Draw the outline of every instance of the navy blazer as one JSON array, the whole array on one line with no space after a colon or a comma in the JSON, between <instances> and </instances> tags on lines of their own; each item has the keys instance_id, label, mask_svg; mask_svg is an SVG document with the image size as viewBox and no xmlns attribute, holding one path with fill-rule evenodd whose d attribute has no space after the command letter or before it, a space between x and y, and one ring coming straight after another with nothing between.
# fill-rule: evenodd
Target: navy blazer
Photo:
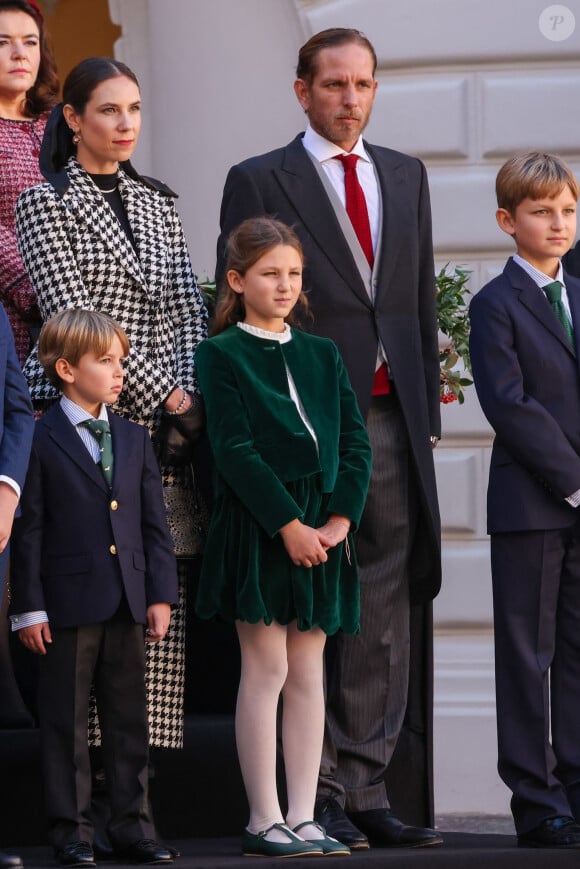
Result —
<instances>
[{"instance_id":1,"label":"navy blazer","mask_svg":"<svg viewBox=\"0 0 580 869\"><path fill-rule=\"evenodd\" d=\"M0 303L0 475L10 476L22 489L25 480L29 459L34 427L33 413L26 381L24 377L15 351L13 335L5 310ZM0 597L3 589L5 574L5 559L0 557ZM18 507L16 515L20 515Z\"/></svg>"},{"instance_id":2,"label":"navy blazer","mask_svg":"<svg viewBox=\"0 0 580 869\"><path fill-rule=\"evenodd\" d=\"M545 295L527 273L510 258L502 274L486 285L473 299L470 306L471 328L470 348L476 389L483 411L496 433L492 452L488 492L488 533L563 528L577 522L578 512L566 503L565 498L580 488L580 281L565 273L565 281L575 329L576 347L572 347Z\"/></svg>"},{"instance_id":3,"label":"navy blazer","mask_svg":"<svg viewBox=\"0 0 580 869\"><path fill-rule=\"evenodd\" d=\"M374 303L370 298L323 184L302 143L302 132L287 146L247 160L231 168L225 184L221 209L221 233L218 243L217 279L223 275L225 243L230 232L246 218L269 214L294 227L305 250L304 285L314 317L313 331L336 342L343 359L362 414L366 417L371 398L379 338L386 351L409 434L413 465L417 473L420 491L420 514L411 557L411 592L413 603L428 600L438 594L441 578L440 555L440 524L432 452L429 437L440 433L439 368L435 286L428 184L425 168L417 158L364 142L375 166L383 205L381 247L374 273Z\"/></svg>"},{"instance_id":4,"label":"navy blazer","mask_svg":"<svg viewBox=\"0 0 580 869\"><path fill-rule=\"evenodd\" d=\"M84 445L75 428L57 403L36 424L29 469L22 497L22 517L15 523L11 562L12 600L10 610L13 614L42 610L47 612L51 626L58 628L101 622L114 616L124 592L135 622L145 623L147 606L159 602L176 603L178 598L176 564L166 519L160 474L147 429L109 412L115 462L113 486L109 489L100 469Z\"/></svg>"}]
</instances>

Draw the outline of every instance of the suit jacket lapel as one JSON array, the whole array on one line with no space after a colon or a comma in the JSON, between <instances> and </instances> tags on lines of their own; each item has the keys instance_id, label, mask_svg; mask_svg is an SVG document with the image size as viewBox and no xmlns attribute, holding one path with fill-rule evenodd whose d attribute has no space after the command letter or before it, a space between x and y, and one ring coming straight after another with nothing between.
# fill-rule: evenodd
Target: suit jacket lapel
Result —
<instances>
[{"instance_id":1,"label":"suit jacket lapel","mask_svg":"<svg viewBox=\"0 0 580 869\"><path fill-rule=\"evenodd\" d=\"M108 410L108 414L112 438L112 442L114 459L114 467L112 493L116 495L122 486L123 477L130 461L131 445L127 426L122 424L120 417Z\"/></svg>"},{"instance_id":2,"label":"suit jacket lapel","mask_svg":"<svg viewBox=\"0 0 580 869\"><path fill-rule=\"evenodd\" d=\"M98 236L100 241L107 246L110 253L130 275L136 281L145 287L146 281L136 252L114 213L96 186L76 161L72 160L68 165L70 185L65 197L69 210L94 234Z\"/></svg>"},{"instance_id":3,"label":"suit jacket lapel","mask_svg":"<svg viewBox=\"0 0 580 869\"><path fill-rule=\"evenodd\" d=\"M381 228L375 260L376 292L380 293L381 288L389 286L391 292L406 292L406 287L397 287L392 284L391 276L397 261L397 251L400 245L401 235L401 226L404 225L407 213L413 220L407 197L406 174L404 166L400 164L396 154L377 149L365 141L364 146L373 161L381 195Z\"/></svg>"},{"instance_id":4,"label":"suit jacket lapel","mask_svg":"<svg viewBox=\"0 0 580 869\"><path fill-rule=\"evenodd\" d=\"M330 257L335 268L353 291L367 306L371 306L370 299L348 244L346 243L338 220L319 176L301 142L302 133L286 147L282 169L273 172L285 194L293 205L308 232L320 247L324 254Z\"/></svg>"},{"instance_id":5,"label":"suit jacket lapel","mask_svg":"<svg viewBox=\"0 0 580 869\"><path fill-rule=\"evenodd\" d=\"M510 258L504 270L514 289L519 293L519 300L527 308L543 327L547 329L571 355L576 356L575 350L571 345L563 328L553 311L544 293L526 272Z\"/></svg>"},{"instance_id":6,"label":"suit jacket lapel","mask_svg":"<svg viewBox=\"0 0 580 869\"><path fill-rule=\"evenodd\" d=\"M48 427L51 437L57 444L81 470L85 473L87 477L101 489L108 492L108 487L98 464L93 459L75 429L62 410L58 403L43 418L43 423Z\"/></svg>"},{"instance_id":7,"label":"suit jacket lapel","mask_svg":"<svg viewBox=\"0 0 580 869\"><path fill-rule=\"evenodd\" d=\"M564 277L567 295L571 311L574 331L576 353L580 362L580 281L565 273Z\"/></svg>"}]
</instances>

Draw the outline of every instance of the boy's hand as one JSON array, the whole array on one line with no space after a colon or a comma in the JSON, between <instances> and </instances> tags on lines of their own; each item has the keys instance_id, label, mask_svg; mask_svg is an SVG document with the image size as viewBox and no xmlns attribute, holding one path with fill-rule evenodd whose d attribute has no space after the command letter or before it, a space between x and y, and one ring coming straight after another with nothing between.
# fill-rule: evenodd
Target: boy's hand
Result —
<instances>
[{"instance_id":1,"label":"boy's hand","mask_svg":"<svg viewBox=\"0 0 580 869\"><path fill-rule=\"evenodd\" d=\"M328 557L324 548L320 541L317 530L302 523L298 518L279 529L286 550L295 565L309 567L327 561Z\"/></svg>"},{"instance_id":2,"label":"boy's hand","mask_svg":"<svg viewBox=\"0 0 580 869\"><path fill-rule=\"evenodd\" d=\"M3 552L9 541L12 529L14 516L18 503L18 496L16 492L10 485L1 480L0 485L0 552Z\"/></svg>"},{"instance_id":3,"label":"boy's hand","mask_svg":"<svg viewBox=\"0 0 580 869\"><path fill-rule=\"evenodd\" d=\"M336 514L332 514L325 524L317 529L320 541L325 549L332 548L345 540L349 532L351 524L351 520L347 517Z\"/></svg>"},{"instance_id":4,"label":"boy's hand","mask_svg":"<svg viewBox=\"0 0 580 869\"><path fill-rule=\"evenodd\" d=\"M149 643L156 642L164 638L170 625L171 617L171 606L167 603L158 603L150 605L147 609L147 628L145 634L145 640Z\"/></svg>"},{"instance_id":5,"label":"boy's hand","mask_svg":"<svg viewBox=\"0 0 580 869\"><path fill-rule=\"evenodd\" d=\"M37 654L44 655L47 653L46 644L51 644L52 640L50 628L48 622L44 622L22 628L18 631L19 639L27 649Z\"/></svg>"}]
</instances>

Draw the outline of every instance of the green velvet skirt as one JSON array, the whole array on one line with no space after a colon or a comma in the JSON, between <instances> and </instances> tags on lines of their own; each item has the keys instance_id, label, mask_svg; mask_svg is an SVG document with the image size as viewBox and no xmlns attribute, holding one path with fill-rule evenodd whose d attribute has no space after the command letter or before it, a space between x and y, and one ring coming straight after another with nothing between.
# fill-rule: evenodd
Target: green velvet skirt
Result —
<instances>
[{"instance_id":1,"label":"green velvet skirt","mask_svg":"<svg viewBox=\"0 0 580 869\"><path fill-rule=\"evenodd\" d=\"M358 574L352 537L328 551L328 562L308 568L293 565L279 534L271 539L234 494L228 490L218 497L211 520L205 547L196 603L197 616L206 619L220 617L229 621L237 619L253 623L263 620L267 625L274 621L284 625L296 620L299 630L307 630L318 625L328 636L340 630L350 634L358 633L360 615ZM313 527L321 526L328 518L326 506L330 497L320 491L318 475L288 483L286 488L304 513L304 523Z\"/></svg>"}]
</instances>

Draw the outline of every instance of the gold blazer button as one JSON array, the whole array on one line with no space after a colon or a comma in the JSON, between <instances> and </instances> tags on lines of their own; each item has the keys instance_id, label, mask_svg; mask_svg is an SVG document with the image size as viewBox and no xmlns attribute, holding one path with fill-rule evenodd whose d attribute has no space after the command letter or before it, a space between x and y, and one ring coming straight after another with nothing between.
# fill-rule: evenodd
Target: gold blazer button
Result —
<instances>
[{"instance_id":1,"label":"gold blazer button","mask_svg":"<svg viewBox=\"0 0 580 869\"><path fill-rule=\"evenodd\" d=\"M115 511L117 510L119 505L117 500L113 500L110 502L110 506L111 510Z\"/></svg>"},{"instance_id":2,"label":"gold blazer button","mask_svg":"<svg viewBox=\"0 0 580 869\"><path fill-rule=\"evenodd\" d=\"M109 550L112 555L116 555L117 553L117 549L115 545L113 543L109 548Z\"/></svg>"}]
</instances>

